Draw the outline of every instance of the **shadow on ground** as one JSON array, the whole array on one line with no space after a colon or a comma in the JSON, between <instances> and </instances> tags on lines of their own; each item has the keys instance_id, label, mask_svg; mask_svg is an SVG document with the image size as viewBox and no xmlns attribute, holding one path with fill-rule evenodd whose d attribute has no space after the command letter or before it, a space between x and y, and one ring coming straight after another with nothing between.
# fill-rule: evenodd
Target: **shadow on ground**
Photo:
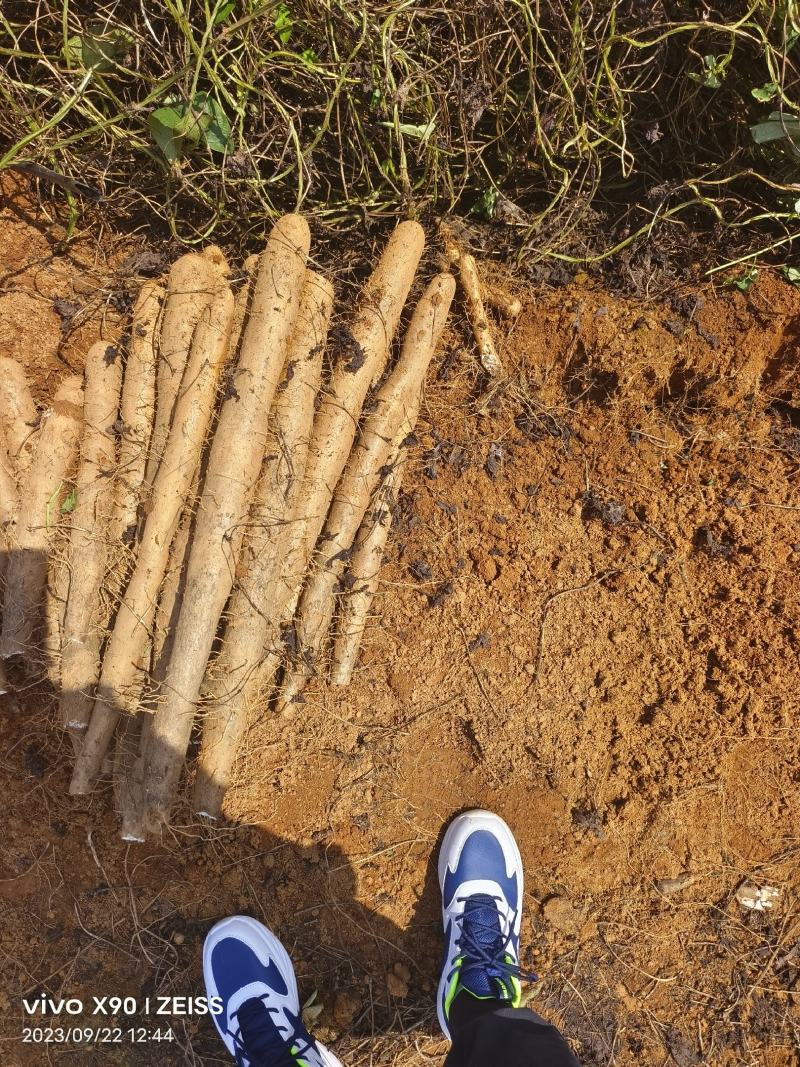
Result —
<instances>
[{"instance_id":1,"label":"shadow on ground","mask_svg":"<svg viewBox=\"0 0 800 1067\"><path fill-rule=\"evenodd\" d=\"M201 958L203 939L213 922L240 912L258 918L279 934L295 964L303 1000L309 1001L315 1029L327 1043L368 1041L377 1034L436 1033L435 993L441 949L440 903L433 850L424 887L408 928L401 929L381 912L392 896L380 891L382 858L393 846L353 858L331 843L326 828L310 826L294 841L276 835L266 826L202 822L185 807L157 841L131 846L121 841L110 778L101 779L91 797L68 796L73 747L61 724L56 671L38 653L6 661L6 691L0 698L0 787L5 798L0 859L0 929L2 933L2 1034L4 1063L156 1064L228 1062L211 1021L193 999L204 995ZM129 998L127 1006L111 1014L95 1010L95 998ZM31 649L53 648L54 642L37 631ZM72 1014L58 1004L70 998L84 1005ZM29 1007L43 997L50 1001L43 1014ZM364 889L374 873L375 890L366 903Z\"/></svg>"}]
</instances>

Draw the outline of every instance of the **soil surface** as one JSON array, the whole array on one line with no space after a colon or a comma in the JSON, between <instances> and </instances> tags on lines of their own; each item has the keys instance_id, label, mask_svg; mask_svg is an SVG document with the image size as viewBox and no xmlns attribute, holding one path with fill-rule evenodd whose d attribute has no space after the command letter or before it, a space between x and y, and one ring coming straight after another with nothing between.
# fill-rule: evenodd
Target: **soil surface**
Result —
<instances>
[{"instance_id":1,"label":"soil surface","mask_svg":"<svg viewBox=\"0 0 800 1067\"><path fill-rule=\"evenodd\" d=\"M56 724L54 695L40 685L0 700L3 815L0 830L0 995L2 1064L219 1064L229 1062L210 1022L180 1005L167 1017L115 1017L121 1027L172 1028L174 1041L90 1045L22 1044L23 997L202 996L201 947L208 925L228 913L249 912L277 930L295 961L302 996L323 1006L314 1028L351 1064L439 1064L446 1049L435 1024L434 996L441 950L435 853L444 823L467 806L499 811L516 832L526 869L523 965L539 974L530 1005L562 1027L585 1065L792 1065L798 1060L800 947L799 871L800 537L800 292L764 271L749 292L706 286L639 303L609 295L584 273L559 290L528 288L484 266L525 304L518 322L494 324L508 378L486 389L460 306L433 369L373 619L355 680L343 691L318 678L289 719L266 710L252 726L220 826L203 828L185 810L160 843L126 847L119 841L110 786L85 799L66 796L72 752ZM114 338L148 261L142 245L107 234L63 244L63 232L11 189L1 227L0 350L23 361L42 400L98 335ZM746 881L780 890L772 910L747 910L736 895ZM79 1024L112 1023L86 1012Z\"/></svg>"}]
</instances>

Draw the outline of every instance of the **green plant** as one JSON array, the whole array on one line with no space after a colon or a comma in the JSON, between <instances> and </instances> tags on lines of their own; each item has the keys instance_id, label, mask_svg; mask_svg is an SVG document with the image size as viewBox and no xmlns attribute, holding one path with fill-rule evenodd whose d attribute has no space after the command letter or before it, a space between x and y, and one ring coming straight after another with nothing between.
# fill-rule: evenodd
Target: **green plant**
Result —
<instances>
[{"instance_id":1,"label":"green plant","mask_svg":"<svg viewBox=\"0 0 800 1067\"><path fill-rule=\"evenodd\" d=\"M105 188L120 215L163 219L175 235L190 244L214 236L246 245L278 211L299 207L327 226L352 226L363 220L452 211L512 222L521 255L530 261L550 257L581 263L614 255L641 240L688 226L727 228L735 258L779 251L796 235L797 216L785 203L795 184L794 125L799 81L794 48L800 32L796 0L719 0L696 19L678 0L665 0L657 15L622 0L594 6L567 0L479 5L463 0L436 6L400 0L279 0L157 0L143 7L112 0L89 6L74 0L43 6L35 22L12 0L0 15L0 51L6 70L0 86L0 167L34 162ZM92 207L73 195L75 218ZM759 123L758 107L769 101L774 113Z\"/></svg>"},{"instance_id":2,"label":"green plant","mask_svg":"<svg viewBox=\"0 0 800 1067\"><path fill-rule=\"evenodd\" d=\"M203 143L211 152L224 153L229 150L231 143L231 127L223 108L215 98L204 92L197 92L189 103L173 96L165 98L165 105L152 111L148 118L148 125L153 138L169 162L176 162L188 151Z\"/></svg>"}]
</instances>

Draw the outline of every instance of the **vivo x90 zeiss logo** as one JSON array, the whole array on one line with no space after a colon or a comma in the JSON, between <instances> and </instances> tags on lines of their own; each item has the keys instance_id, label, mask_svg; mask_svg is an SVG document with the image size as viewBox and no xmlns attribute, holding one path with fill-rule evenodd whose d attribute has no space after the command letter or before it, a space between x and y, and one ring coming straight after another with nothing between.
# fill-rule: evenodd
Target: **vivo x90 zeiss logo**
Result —
<instances>
[{"instance_id":1,"label":"vivo x90 zeiss logo","mask_svg":"<svg viewBox=\"0 0 800 1067\"><path fill-rule=\"evenodd\" d=\"M80 1016L86 1014L114 1017L121 1015L131 1016L136 1014L169 1016L220 1015L224 1009L221 997L163 996L147 997L140 1000L134 997L104 996L93 996L89 1002L77 997L55 998L42 995L34 999L23 998L23 1009L26 1014L32 1016Z\"/></svg>"}]
</instances>

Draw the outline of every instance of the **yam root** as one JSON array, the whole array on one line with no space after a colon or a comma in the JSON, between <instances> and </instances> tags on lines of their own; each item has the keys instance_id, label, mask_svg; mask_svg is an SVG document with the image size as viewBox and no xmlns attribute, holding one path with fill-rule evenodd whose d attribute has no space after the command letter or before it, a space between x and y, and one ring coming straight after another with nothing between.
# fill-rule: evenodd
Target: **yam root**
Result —
<instances>
[{"instance_id":1,"label":"yam root","mask_svg":"<svg viewBox=\"0 0 800 1067\"><path fill-rule=\"evenodd\" d=\"M0 606L2 602L2 592L4 588L9 549L14 546L14 527L19 509L19 494L13 466L8 454L2 423L0 423Z\"/></svg>"},{"instance_id":2,"label":"yam root","mask_svg":"<svg viewBox=\"0 0 800 1067\"><path fill-rule=\"evenodd\" d=\"M306 528L307 550L310 557L326 518L334 489L341 475L355 439L359 419L367 392L382 376L392 341L424 248L424 232L416 222L408 221L400 224L391 235L380 261L364 288L355 319L349 331L349 342L324 393L314 423L309 468L314 473L307 488L306 507Z\"/></svg>"},{"instance_id":3,"label":"yam root","mask_svg":"<svg viewBox=\"0 0 800 1067\"><path fill-rule=\"evenodd\" d=\"M120 408L121 433L119 447L115 513L112 517L109 534L111 544L117 546L129 544L133 541L138 519L139 504L147 463L154 418L157 351L157 331L165 290L155 282L147 282L142 287L133 308L129 349L125 369Z\"/></svg>"},{"instance_id":4,"label":"yam root","mask_svg":"<svg viewBox=\"0 0 800 1067\"><path fill-rule=\"evenodd\" d=\"M170 550L169 561L156 610L152 649L151 690L144 698L142 709L137 715L123 715L116 730L113 775L115 803L121 818L121 839L128 842L143 842L146 838L143 783L144 767L144 754L157 692L163 682L172 646L175 625L182 595L194 513L193 506L196 499L198 476L190 493L190 505L185 510Z\"/></svg>"},{"instance_id":5,"label":"yam root","mask_svg":"<svg viewBox=\"0 0 800 1067\"><path fill-rule=\"evenodd\" d=\"M251 512L249 528L242 547L241 580L232 595L220 653L210 665L203 688L205 713L194 791L194 809L206 817L218 818L232 769L248 720L248 714L265 692L278 661L274 652L284 611L298 581L296 555L291 546L299 548L306 543L298 526L305 507L303 485L316 398L320 382L323 352L332 308L333 290L329 283L309 270L306 275L296 326L289 348L284 381L275 401L270 420L270 440Z\"/></svg>"},{"instance_id":6,"label":"yam root","mask_svg":"<svg viewBox=\"0 0 800 1067\"><path fill-rule=\"evenodd\" d=\"M94 690L99 676L102 617L99 593L105 572L109 545L109 521L112 510L112 475L115 459L115 432L119 411L122 376L121 357L114 347L103 341L91 346L85 361L84 425L76 484L76 502L70 518L69 580L61 644L61 711L64 727L81 735L88 724L94 700Z\"/></svg>"},{"instance_id":7,"label":"yam root","mask_svg":"<svg viewBox=\"0 0 800 1067\"><path fill-rule=\"evenodd\" d=\"M0 421L3 427L6 449L18 482L30 465L35 431L38 421L38 412L32 397L24 369L17 361L9 357L0 357Z\"/></svg>"},{"instance_id":8,"label":"yam root","mask_svg":"<svg viewBox=\"0 0 800 1067\"><path fill-rule=\"evenodd\" d=\"M301 597L295 622L296 658L284 677L278 704L279 712L289 712L291 704L300 693L328 632L333 614L335 589L372 496L379 483L382 469L391 455L394 442L404 439L415 428L424 377L446 321L455 288L453 276L446 273L439 275L428 285L414 311L397 364L377 393L374 410L370 412L337 487L309 577Z\"/></svg>"},{"instance_id":9,"label":"yam root","mask_svg":"<svg viewBox=\"0 0 800 1067\"><path fill-rule=\"evenodd\" d=\"M496 349L484 307L475 259L470 253L462 253L458 261L459 277L464 293L467 311L477 348L480 361L487 374L495 376L502 372L502 364Z\"/></svg>"},{"instance_id":10,"label":"yam root","mask_svg":"<svg viewBox=\"0 0 800 1067\"><path fill-rule=\"evenodd\" d=\"M308 225L300 215L286 215L275 224L261 259L235 373L222 408L210 452L187 568L186 583L164 687L165 697L153 716L145 757L145 807L148 820L166 820L188 746L194 713L214 636L232 585L242 534L265 451L267 419L286 359L287 348L298 312L310 240Z\"/></svg>"},{"instance_id":11,"label":"yam root","mask_svg":"<svg viewBox=\"0 0 800 1067\"><path fill-rule=\"evenodd\" d=\"M9 557L9 550L14 544L14 526L19 508L19 496L11 462L8 456L2 424L0 422L0 608L5 584L5 578ZM9 688L2 661L0 661L0 695L8 692Z\"/></svg>"},{"instance_id":12,"label":"yam root","mask_svg":"<svg viewBox=\"0 0 800 1067\"><path fill-rule=\"evenodd\" d=\"M367 512L355 541L355 546L350 561L349 577L352 585L340 599L340 609L330 678L333 685L345 686L350 683L357 660L370 609L378 587L378 578L391 525L393 506L401 487L403 472L402 461L398 456L380 488L375 505Z\"/></svg>"},{"instance_id":13,"label":"yam root","mask_svg":"<svg viewBox=\"0 0 800 1067\"><path fill-rule=\"evenodd\" d=\"M222 281L228 275L228 265L219 247L210 246L200 253L190 252L175 261L168 277L159 338L154 422L144 481L150 487L153 483L168 440L176 403L181 388L194 334L204 312L218 295Z\"/></svg>"},{"instance_id":14,"label":"yam root","mask_svg":"<svg viewBox=\"0 0 800 1067\"><path fill-rule=\"evenodd\" d=\"M70 579L69 554L70 538L69 521L72 516L67 516L57 529L48 551L48 572L45 596L44 620L44 633L41 640L41 645L45 661L46 675L55 692L61 693L61 649L67 598ZM76 752L79 747L77 734L71 736Z\"/></svg>"},{"instance_id":15,"label":"yam root","mask_svg":"<svg viewBox=\"0 0 800 1067\"><path fill-rule=\"evenodd\" d=\"M234 301L229 288L223 284L203 311L193 339L183 381L175 405L172 425L153 487L137 560L118 612L105 654L94 710L69 789L76 796L90 791L99 773L121 709L135 713L141 691L155 603L168 561L169 551L194 473L198 468L206 433L211 421L219 371L227 353Z\"/></svg>"},{"instance_id":16,"label":"yam root","mask_svg":"<svg viewBox=\"0 0 800 1067\"><path fill-rule=\"evenodd\" d=\"M0 658L31 654L34 649L33 638L42 616L47 575L48 549L60 515L60 495L70 468L76 456L83 422L83 382L80 376L69 376L58 389L51 408L44 416L27 473L14 536L14 549L8 564L0 652Z\"/></svg>"},{"instance_id":17,"label":"yam root","mask_svg":"<svg viewBox=\"0 0 800 1067\"><path fill-rule=\"evenodd\" d=\"M143 795L142 774L143 760L142 756L143 732L145 723L150 717L143 714L122 716L117 726L114 741L114 754L112 770L114 801L121 820L120 835L122 840L131 843L142 843L147 839L142 814Z\"/></svg>"},{"instance_id":18,"label":"yam root","mask_svg":"<svg viewBox=\"0 0 800 1067\"><path fill-rule=\"evenodd\" d=\"M464 293L467 312L481 363L485 371L494 377L502 372L502 365L494 343L484 306L481 286L474 257L460 248L449 226L444 222L438 227L445 246L445 251L450 262L459 271L459 280Z\"/></svg>"},{"instance_id":19,"label":"yam root","mask_svg":"<svg viewBox=\"0 0 800 1067\"><path fill-rule=\"evenodd\" d=\"M243 265L244 280L236 293L229 352L231 359L237 358L241 339L251 302L254 276L257 272L260 257L256 254L251 254L245 261Z\"/></svg>"}]
</instances>

